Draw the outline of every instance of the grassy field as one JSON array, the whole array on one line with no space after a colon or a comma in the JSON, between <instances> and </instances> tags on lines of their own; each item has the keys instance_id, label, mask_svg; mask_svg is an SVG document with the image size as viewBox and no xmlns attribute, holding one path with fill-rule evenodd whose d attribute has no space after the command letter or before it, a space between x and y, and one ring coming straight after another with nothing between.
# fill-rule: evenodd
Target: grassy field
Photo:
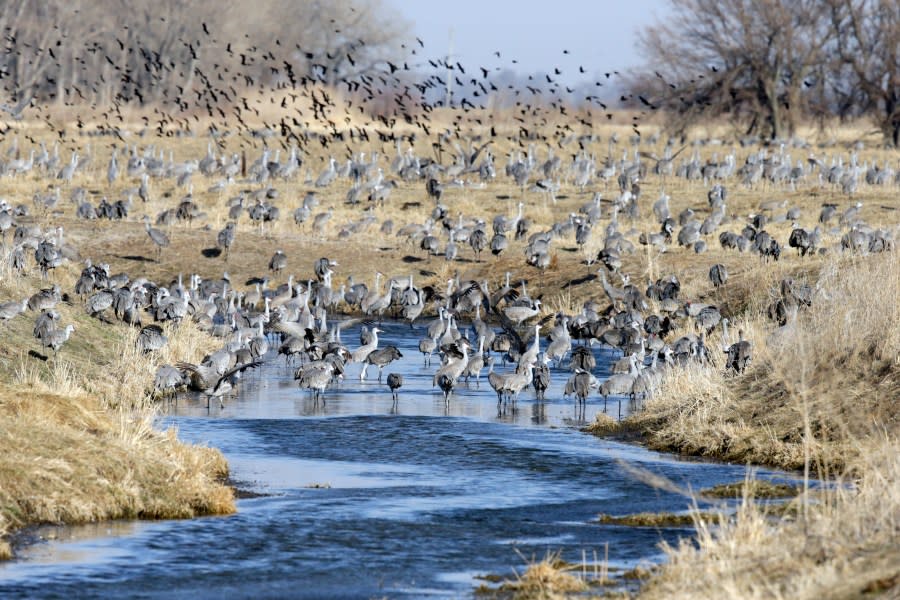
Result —
<instances>
[{"instance_id":1,"label":"grassy field","mask_svg":"<svg viewBox=\"0 0 900 600\"><path fill-rule=\"evenodd\" d=\"M896 582L897 553L889 542L900 522L897 452L900 336L900 269L896 253L859 257L839 253L840 232L824 231L825 255L801 258L787 248L779 262L763 262L755 256L722 249L712 237L705 255L673 244L664 254L637 243L639 233L658 231L650 206L663 191L671 196L672 215L690 206L701 220L708 214L707 184L650 176L642 183L641 217L632 221L620 216L619 227L635 245L635 253L623 256L623 270L639 288L665 274L677 273L685 299L716 304L753 344L754 360L744 375L725 376L720 331L709 336L713 364L674 371L641 413L614 428L640 434L650 448L800 470L846 484L816 495L800 494L796 520L775 520L749 498L737 516L712 529L698 522L699 545L669 549L670 561L642 590L647 597L710 597L725 589L734 597L850 595ZM32 357L31 320L19 316L9 324L0 353L0 414L14 425L0 433L0 510L0 529L45 521L79 521L124 516L157 518L234 510L229 489L217 482L228 469L217 451L181 445L172 433L152 430L153 407L143 399L156 363L197 359L216 343L185 324L169 330L170 348L153 360L134 354L134 330L88 318L77 300L63 308L63 323L76 323L76 332L57 357L43 362ZM603 229L598 226L583 250L570 238L553 241L551 267L543 272L524 263L524 241L513 242L499 258L486 254L479 262L465 246L456 262L428 256L402 238L379 232L388 218L397 230L407 223L424 223L434 207L422 182L400 183L385 206L346 206L346 181L316 192L321 203L314 213L331 209L334 214L323 232L295 224L290 215L312 188L304 179L316 176L332 153L341 161L347 152L342 145L310 151L296 179L271 182L282 218L262 232L243 215L237 222L237 239L228 259L204 255L227 220L227 199L258 186L235 182L222 192L208 191L216 179L194 174L192 190L169 179L151 181L151 200L145 204L136 198L125 222L78 220L66 196L77 185L88 190L91 201L124 199L138 182L121 177L110 187L104 177L114 138L75 137L61 145L63 160L73 148L91 156L90 165L62 190L62 202L48 216L37 212L30 222L65 227L66 239L86 258L109 263L112 270L165 282L190 273L217 279L226 272L239 290L250 277L266 275L268 259L277 248L288 254L288 269L272 281L272 288L292 274L301 282L312 276L312 263L322 255L338 260L336 287L352 276L371 285L376 271L444 289L449 278L486 280L495 289L509 271L515 281L527 280L531 296L543 298L545 312L579 312L585 301L608 302L596 276ZM749 189L728 181L728 215L720 230L739 231L765 200L785 202L770 218L799 207L801 226L813 227L823 202L836 202L841 210L860 200L868 224L898 230L897 188L862 185L852 200L828 184L811 179L795 188L763 184ZM481 217L489 224L495 214L513 215L520 200L535 232L569 217L599 189L607 199L616 197L615 183L580 190L565 183L555 204L542 194L520 190L503 175L484 188L447 189L443 201L451 216ZM188 193L206 214L204 219L165 228L172 241L159 260L139 218L174 206ZM764 316L785 276L815 287L814 303L783 329ZM131 138L128 143L151 144L180 161L205 155L207 138ZM57 182L32 174L4 181L7 200L29 204L36 191L45 192ZM614 158L631 151L628 126L615 125L594 130L601 138L585 149L604 161L613 132L621 137ZM36 274L24 280L4 271L0 285L0 301L24 297L43 285ZM797 157L845 155L860 131L831 131L838 145L790 151ZM257 158L263 141L236 135L222 140L225 152L246 152L249 162ZM896 153L866 146L859 153L860 161L896 162ZM498 138L491 147L500 174L507 152L526 147ZM52 279L69 291L81 266L74 263L55 271ZM729 284L716 291L707 277L714 262L728 266ZM393 144L375 141L353 148L382 154L385 168L394 155ZM765 229L786 246L791 220L769 223ZM703 160L726 154L731 146L698 146ZM375 221L355 234L346 233L365 213ZM572 143L556 150L567 160L580 149ZM431 140L418 139L416 151L431 155ZM29 135L48 142L52 139L35 125ZM515 130L511 122L498 121L498 131ZM738 166L751 150L737 148ZM662 143L641 151L662 153ZM697 136L723 134L713 128ZM693 331L687 324L675 334Z\"/></svg>"}]
</instances>

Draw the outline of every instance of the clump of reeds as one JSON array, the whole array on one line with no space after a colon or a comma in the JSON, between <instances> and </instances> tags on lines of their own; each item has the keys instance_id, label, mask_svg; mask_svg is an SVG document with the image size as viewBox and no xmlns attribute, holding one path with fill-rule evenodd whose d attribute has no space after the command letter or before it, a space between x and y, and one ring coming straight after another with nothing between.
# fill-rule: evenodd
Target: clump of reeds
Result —
<instances>
[{"instance_id":1,"label":"clump of reeds","mask_svg":"<svg viewBox=\"0 0 900 600\"><path fill-rule=\"evenodd\" d=\"M511 593L512 599L525 600L552 600L563 598L568 594L583 592L588 589L588 585L584 578L572 573L577 570L579 566L562 561L558 553L550 553L539 561L532 561L521 574L517 573L515 579L506 581L498 588L502 591Z\"/></svg>"}]
</instances>

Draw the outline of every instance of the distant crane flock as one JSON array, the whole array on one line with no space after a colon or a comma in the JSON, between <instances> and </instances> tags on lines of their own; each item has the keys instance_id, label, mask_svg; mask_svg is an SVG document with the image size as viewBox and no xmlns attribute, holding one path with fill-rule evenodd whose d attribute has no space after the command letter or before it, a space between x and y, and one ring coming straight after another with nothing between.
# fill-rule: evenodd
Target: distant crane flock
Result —
<instances>
[{"instance_id":1,"label":"distant crane flock","mask_svg":"<svg viewBox=\"0 0 900 600\"><path fill-rule=\"evenodd\" d=\"M211 132L205 154L178 160L151 141L142 148L120 128L110 128L117 140L106 163L89 147L73 149L67 160L60 156L60 143L36 142L24 149L15 135L0 160L0 176L37 183L31 208L19 199L0 199L0 231L6 271L20 276L35 267L48 285L63 263L83 265L72 291L54 284L27 298L4 298L0 304L0 334L7 335L14 320L35 312L34 339L56 357L79 331L73 323L62 325L58 304L81 303L86 314L107 324L125 323L138 328L137 350L151 356L168 344L162 324L189 321L222 341L222 347L196 364L181 362L159 367L153 387L162 395L188 386L222 405L244 372L281 358L293 366L295 381L319 402L355 363L362 381L371 365L381 372L404 356L396 345L380 346L383 318L393 314L422 336L418 344L426 370L440 356L431 381L448 405L463 384L479 386L483 369L500 407L513 407L530 387L543 402L558 370L567 373L563 389L582 409L592 395L620 398L636 402L657 392L668 370L694 363L719 364L736 378L753 366L753 343L739 326L736 342L728 334L729 314L719 305L685 297L675 272L641 282L627 264L640 245L649 253L683 253L700 262L717 242L726 260L709 265L710 300L722 298L737 275L728 273L736 255L754 255L765 262L782 260L786 246L802 260L834 251L863 255L894 250L895 229L870 225L864 220L865 208L855 197L861 186L900 187L900 174L889 165L861 162L857 150L828 158L795 141L757 148L725 149L703 161L700 142L689 147L669 139L658 157L652 149L661 140L637 133L627 141L610 134L603 160L592 150L601 140L596 133L560 126L544 137L536 123L508 138L513 143L502 166L495 164L495 125L483 137L455 128L442 131L423 105L412 118L425 135L383 134L380 152L367 135L286 134L279 150L268 147L273 131L240 128L239 136L264 141L258 156L222 150L220 132ZM112 272L106 258L86 259L63 237L63 227L47 225L55 217L80 225L99 220L144 224L144 243L162 265L175 250L173 225L202 222L224 265L247 259L255 237L270 239L282 225L313 240L359 242L359 232L373 229L418 249L413 260L433 265L505 260L514 247L522 251L520 270L540 277L552 271L562 245L570 242L585 255L584 281L595 287L596 298L576 311L548 310L546 298L530 296L525 278L507 274L502 285L455 275L428 285L415 285L416 273L361 273L326 256L314 261L307 279L283 249L256 265L262 275L243 285L229 276L153 282L144 276ZM793 191L807 183L833 192L816 216L784 201L764 200L752 214L739 216L729 209L729 186ZM816 300L816 290L807 283L784 277L767 314L782 328ZM457 207L456 196L494 187L517 191L505 211L481 205L470 215ZM698 201L674 213L669 193L678 183L702 191ZM594 348L609 348L620 354L608 374L598 370ZM363 319L359 345L351 349L341 339L341 331ZM395 404L405 383L400 373L389 372L385 381ZM310 139L330 153L319 173L314 172ZM660 196L652 203L641 193L655 177L660 183ZM228 217L214 229L207 211L214 202ZM777 240L771 224L792 224L788 239ZM32 99L25 104L1 108L14 117L28 112ZM303 198L284 198L289 184L306 188ZM586 194L590 201L573 205L566 193ZM324 204L325 197L343 199L340 212ZM359 320L328 319L340 310L357 316ZM203 203L193 190L201 181L208 186ZM434 155L416 153L425 138ZM112 201L124 178L131 187ZM415 199L402 205L396 198L411 192ZM161 202L165 207L153 216L148 211ZM335 149L343 142L346 157Z\"/></svg>"}]
</instances>

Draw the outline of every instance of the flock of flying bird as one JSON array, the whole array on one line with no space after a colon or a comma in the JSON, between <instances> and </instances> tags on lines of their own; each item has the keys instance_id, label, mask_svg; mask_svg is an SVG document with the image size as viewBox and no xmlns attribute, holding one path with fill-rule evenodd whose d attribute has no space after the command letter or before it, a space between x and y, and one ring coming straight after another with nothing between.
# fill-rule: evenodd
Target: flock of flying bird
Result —
<instances>
[{"instance_id":1,"label":"flock of flying bird","mask_svg":"<svg viewBox=\"0 0 900 600\"><path fill-rule=\"evenodd\" d=\"M553 367L569 369L564 391L583 406L594 389L602 397L644 398L656 390L666 370L709 358L710 352L725 352L727 370L742 373L753 358L750 340L729 338L727 319L716 305L686 301L675 273L637 286L622 266L640 244L660 253L682 248L702 256L715 241L730 252L758 254L761 260L779 260L785 244L803 256L833 251L868 253L894 250L894 231L868 226L854 197L860 186L900 186L900 174L887 164L860 163L856 152L826 158L795 142L744 151L740 162L736 148L702 160L700 143L680 147L671 139L657 156L658 136L608 137L606 157L597 158L598 135L575 133L580 124L569 119L561 99L549 104L566 118L561 126L538 113L536 104L518 102L519 126L502 167L494 153L495 127L479 122L489 134L465 136L461 119L471 108L464 105L445 131L428 121L432 108L414 90L424 94L433 79L400 89L399 114L342 132L328 110L336 105L314 80L291 80L313 103L313 121L285 117L278 124L252 131L242 118L238 90L213 87L222 79L206 75L196 100L204 104L212 96L235 97L237 128L265 141L280 133L281 148L270 149L267 141L258 157L223 150L222 128L212 128L206 155L181 161L151 142L140 149L118 124L101 129L119 140L107 162L81 147L63 158L59 143L30 140L31 148L21 148L16 136L0 157L0 177L31 179L42 184L30 203L0 198L0 232L10 272L26 273L34 264L48 282L61 264L81 262L85 265L72 291L52 285L27 298L0 303L0 322L35 312L34 338L56 354L76 329L60 323L59 302L82 303L88 314L109 323L122 322L141 328L136 344L143 353L155 353L168 342L160 323L190 320L224 344L197 364L182 362L158 368L155 391L166 394L187 385L221 402L244 372L279 354L296 363L295 380L319 400L351 363L359 363L363 380L370 365L381 371L403 355L396 346L378 346L380 329L374 321L363 327L359 346L352 349L341 341L341 330L355 321L330 321L328 316L342 310L379 320L391 314L413 323L433 313L419 346L426 367L437 352L442 359L432 379L447 403L461 381L479 383L483 369L500 405L512 405L529 386L543 400ZM160 262L171 243L167 228L208 219L193 189L196 182L227 211L229 220L214 238L226 261L247 220L262 233L285 216L299 231L328 235L334 209L322 207L320 191L337 188L359 218L338 226L337 239L348 239L373 226L419 247L431 260L455 261L470 250L477 261L485 250L497 257L520 245L527 269L548 270L556 247L570 241L582 248L599 241L587 264L600 263L598 297L576 314L545 314L540 299L529 296L525 281L507 281L496 290L485 280L450 279L445 286L416 286L413 274L389 277L377 274L372 288L349 277L341 286L333 282L341 266L327 258L318 259L306 281L292 275L272 290L269 283L287 270L290 258L280 250L267 262L270 275L241 286L228 277L154 282L144 277L112 272L105 262L84 259L64 238L63 226L43 228L38 224L60 214L83 220L132 220L142 212L147 238ZM800 226L810 216L785 201L763 201L756 212L743 218L728 213L728 186L785 190L814 184L851 199L850 205L824 204L813 228ZM511 185L521 193L514 214L464 214L454 207L453 196L498 184ZM779 326L788 327L798 311L814 302L815 291L805 283L785 278L768 313ZM651 177L663 182L689 181L707 190L706 198L675 214L664 190L653 203L642 196L642 187ZM535 206L556 207L567 190L592 196L559 222L540 224L526 214ZM399 223L404 208L421 208L419 200L397 207L392 190L416 188L434 204L425 221ZM618 349L622 354L608 378L598 380L592 344ZM296 209L283 216L282 183L299 181L309 190ZM345 144L346 156L332 155L316 170L310 142L318 140L327 152L336 141ZM729 285L725 264L712 264L708 273L713 287ZM770 223L794 223L788 239L780 241L765 228ZM391 372L385 380L396 402L403 379ZM189 118L162 114L157 135L171 134L165 125ZM29 101L5 110L17 118L35 104ZM401 135L393 128L399 121L416 126L416 133ZM430 156L415 152L423 138L434 141ZM165 201L166 208L150 219L149 201ZM123 179L130 186L123 198L109 201ZM651 217L655 229L639 232L633 224ZM710 335L720 330L721 348L710 348ZM391 216L378 221L376 208L387 209ZM384 154L384 144L394 142L394 155ZM314 121L330 133L311 133ZM465 74L462 64L440 66ZM118 100L106 118L121 114ZM512 370L495 370L497 357ZM403 111L404 99L417 110ZM402 68L390 63L390 76Z\"/></svg>"}]
</instances>

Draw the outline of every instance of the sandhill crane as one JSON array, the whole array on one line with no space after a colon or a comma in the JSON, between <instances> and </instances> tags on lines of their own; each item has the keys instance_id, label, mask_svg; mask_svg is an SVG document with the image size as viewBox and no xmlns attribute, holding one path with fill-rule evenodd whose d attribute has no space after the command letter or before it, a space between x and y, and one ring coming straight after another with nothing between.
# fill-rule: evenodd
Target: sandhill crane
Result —
<instances>
[{"instance_id":1,"label":"sandhill crane","mask_svg":"<svg viewBox=\"0 0 900 600\"><path fill-rule=\"evenodd\" d=\"M276 274L280 273L287 265L287 258L283 251L279 249L274 253L269 262L268 266L269 270Z\"/></svg>"},{"instance_id":2,"label":"sandhill crane","mask_svg":"<svg viewBox=\"0 0 900 600\"><path fill-rule=\"evenodd\" d=\"M216 241L217 243L217 247L224 252L226 262L228 259L230 249L234 242L235 238L235 222L228 222L225 227L217 235Z\"/></svg>"},{"instance_id":3,"label":"sandhill crane","mask_svg":"<svg viewBox=\"0 0 900 600\"><path fill-rule=\"evenodd\" d=\"M448 375L452 381L454 386L468 364L470 344L465 338L460 338L457 342L446 347L447 356L445 364L440 367L433 377L433 385L439 385L439 380L442 375Z\"/></svg>"},{"instance_id":4,"label":"sandhill crane","mask_svg":"<svg viewBox=\"0 0 900 600\"><path fill-rule=\"evenodd\" d=\"M568 330L568 319L566 316L559 325L552 330L550 335L552 339L546 350L546 357L548 361L555 360L558 366L566 355L571 349L571 337Z\"/></svg>"},{"instance_id":5,"label":"sandhill crane","mask_svg":"<svg viewBox=\"0 0 900 600\"><path fill-rule=\"evenodd\" d=\"M174 394L178 387L185 385L185 377L182 371L171 365L161 365L157 370L154 377L154 392L162 395Z\"/></svg>"},{"instance_id":6,"label":"sandhill crane","mask_svg":"<svg viewBox=\"0 0 900 600\"><path fill-rule=\"evenodd\" d=\"M728 271L724 264L714 264L710 269L709 274L709 278L714 287L718 288L725 285L728 279Z\"/></svg>"},{"instance_id":7,"label":"sandhill crane","mask_svg":"<svg viewBox=\"0 0 900 600\"><path fill-rule=\"evenodd\" d=\"M788 242L789 246L797 249L800 256L805 256L810 253L812 248L810 232L795 224L794 223Z\"/></svg>"},{"instance_id":8,"label":"sandhill crane","mask_svg":"<svg viewBox=\"0 0 900 600\"><path fill-rule=\"evenodd\" d=\"M75 329L75 325L69 324L63 329L54 329L47 331L40 339L42 346L53 350L54 354L57 354L62 345L68 340L71 334Z\"/></svg>"},{"instance_id":9,"label":"sandhill crane","mask_svg":"<svg viewBox=\"0 0 900 600\"><path fill-rule=\"evenodd\" d=\"M598 380L589 372L580 368L576 368L573 374L567 382L564 391L565 396L575 395L577 402L584 405L591 389L598 386Z\"/></svg>"},{"instance_id":10,"label":"sandhill crane","mask_svg":"<svg viewBox=\"0 0 900 600\"><path fill-rule=\"evenodd\" d=\"M483 337L479 337L478 342L479 342L478 351L471 356L462 374L465 378L466 383L468 384L469 378L474 376L477 388L480 387L479 378L485 363L484 354L484 346L485 340Z\"/></svg>"},{"instance_id":11,"label":"sandhill crane","mask_svg":"<svg viewBox=\"0 0 900 600\"><path fill-rule=\"evenodd\" d=\"M4 323L8 324L9 320L22 313L27 309L28 303L28 297L20 301L11 301L0 304L0 318Z\"/></svg>"},{"instance_id":12,"label":"sandhill crane","mask_svg":"<svg viewBox=\"0 0 900 600\"><path fill-rule=\"evenodd\" d=\"M539 401L544 399L546 390L547 390L550 384L550 371L549 367L550 359L548 355L544 354L539 361L533 372L533 379L532 384L535 390L536 396Z\"/></svg>"},{"instance_id":13,"label":"sandhill crane","mask_svg":"<svg viewBox=\"0 0 900 600\"><path fill-rule=\"evenodd\" d=\"M390 306L393 290L396 286L396 283L392 278L384 295L375 294L370 302L367 302L364 311L367 315L377 312L379 317L383 317L384 311Z\"/></svg>"},{"instance_id":14,"label":"sandhill crane","mask_svg":"<svg viewBox=\"0 0 900 600\"><path fill-rule=\"evenodd\" d=\"M579 346L572 350L572 353L569 365L571 370L581 370L591 372L596 366L596 360L590 348L586 346Z\"/></svg>"},{"instance_id":15,"label":"sandhill crane","mask_svg":"<svg viewBox=\"0 0 900 600\"><path fill-rule=\"evenodd\" d=\"M603 397L604 401L604 413L607 409L607 400L609 395L627 395L632 393L633 384L639 373L636 356L632 354L631 361L631 372L627 374L616 374L611 376L600 385L599 392ZM621 420L621 399L619 399L619 407L618 416Z\"/></svg>"},{"instance_id":16,"label":"sandhill crane","mask_svg":"<svg viewBox=\"0 0 900 600\"><path fill-rule=\"evenodd\" d=\"M378 341L378 336L377 334L383 331L376 327L371 328L371 338L368 343L363 344L355 351L351 355L350 362L359 362L364 364L360 374L360 380L364 380L368 364L366 360L371 353L377 349Z\"/></svg>"},{"instance_id":17,"label":"sandhill crane","mask_svg":"<svg viewBox=\"0 0 900 600\"><path fill-rule=\"evenodd\" d=\"M600 276L602 286L606 294L614 305L618 302L624 302L626 298L626 293L624 289L618 288L610 284L607 278L605 269L600 269L597 271ZM629 284L627 275L624 280L625 285Z\"/></svg>"},{"instance_id":18,"label":"sandhill crane","mask_svg":"<svg viewBox=\"0 0 900 600\"><path fill-rule=\"evenodd\" d=\"M315 401L321 399L325 389L336 373L343 372L338 362L322 359L303 365L295 371L294 377L298 382L299 388L312 390Z\"/></svg>"},{"instance_id":19,"label":"sandhill crane","mask_svg":"<svg viewBox=\"0 0 900 600\"><path fill-rule=\"evenodd\" d=\"M119 171L117 157L117 150L118 149L114 148L108 165L107 174L107 180L109 185L112 185L114 183L118 176Z\"/></svg>"},{"instance_id":20,"label":"sandhill crane","mask_svg":"<svg viewBox=\"0 0 900 600\"><path fill-rule=\"evenodd\" d=\"M152 324L144 327L140 330L136 343L137 348L143 353L147 353L161 349L167 344L168 338L164 335L163 330L159 325Z\"/></svg>"},{"instance_id":21,"label":"sandhill crane","mask_svg":"<svg viewBox=\"0 0 900 600\"><path fill-rule=\"evenodd\" d=\"M524 321L536 316L540 313L541 300L535 300L533 306L521 306L517 305L504 308L504 314L518 326Z\"/></svg>"},{"instance_id":22,"label":"sandhill crane","mask_svg":"<svg viewBox=\"0 0 900 600\"><path fill-rule=\"evenodd\" d=\"M398 391L401 387L403 383L403 378L401 374L395 373L389 373L387 377L386 382L388 386L391 391L394 403L398 402Z\"/></svg>"},{"instance_id":23,"label":"sandhill crane","mask_svg":"<svg viewBox=\"0 0 900 600\"><path fill-rule=\"evenodd\" d=\"M437 347L436 339L429 337L421 339L418 346L419 350L423 355L424 366L430 366L432 354Z\"/></svg>"},{"instance_id":24,"label":"sandhill crane","mask_svg":"<svg viewBox=\"0 0 900 600\"><path fill-rule=\"evenodd\" d=\"M151 227L149 216L144 215L145 229L150 239L155 246L157 251L157 262L161 259L162 248L167 247L170 245L169 237L161 230Z\"/></svg>"},{"instance_id":25,"label":"sandhill crane","mask_svg":"<svg viewBox=\"0 0 900 600\"><path fill-rule=\"evenodd\" d=\"M508 246L508 239L506 235L502 233L496 233L492 238L490 244L491 253L495 256L499 256Z\"/></svg>"},{"instance_id":26,"label":"sandhill crane","mask_svg":"<svg viewBox=\"0 0 900 600\"><path fill-rule=\"evenodd\" d=\"M505 381L502 387L508 398L512 398L512 403L516 405L518 397L522 390L531 385L533 379L534 365L529 362L526 366L515 372L506 376Z\"/></svg>"},{"instance_id":27,"label":"sandhill crane","mask_svg":"<svg viewBox=\"0 0 900 600\"><path fill-rule=\"evenodd\" d=\"M60 302L62 297L59 285L54 285L50 288L41 289L30 297L27 304L29 310L36 311L41 311L54 308L58 302Z\"/></svg>"},{"instance_id":28,"label":"sandhill crane","mask_svg":"<svg viewBox=\"0 0 900 600\"><path fill-rule=\"evenodd\" d=\"M449 397L453 390L456 384L456 379L451 375L447 373L442 373L436 377L436 383L442 391L445 403L449 403Z\"/></svg>"},{"instance_id":29,"label":"sandhill crane","mask_svg":"<svg viewBox=\"0 0 900 600\"><path fill-rule=\"evenodd\" d=\"M383 348L375 350L368 355L365 360L367 364L376 366L378 369L378 381L381 382L382 378L382 371L384 367L403 356L396 346L390 345Z\"/></svg>"},{"instance_id":30,"label":"sandhill crane","mask_svg":"<svg viewBox=\"0 0 900 600\"><path fill-rule=\"evenodd\" d=\"M726 364L727 369L736 373L743 373L747 366L752 361L752 346L750 342L744 339L743 330L739 330L739 341L729 345L728 328L728 320L723 318L723 339L725 344Z\"/></svg>"},{"instance_id":31,"label":"sandhill crane","mask_svg":"<svg viewBox=\"0 0 900 600\"><path fill-rule=\"evenodd\" d=\"M480 261L480 255L487 245L487 239L485 231L480 228L476 228L469 237L469 243L472 248L476 258L476 261Z\"/></svg>"},{"instance_id":32,"label":"sandhill crane","mask_svg":"<svg viewBox=\"0 0 900 600\"><path fill-rule=\"evenodd\" d=\"M178 368L198 374L206 387L200 391L207 397L207 406L209 410L211 397L219 398L220 408L224 408L223 396L232 390L241 372L247 369L262 365L263 361L259 360L238 365L227 370L220 375L213 369L209 367L183 362L175 363Z\"/></svg>"}]
</instances>

